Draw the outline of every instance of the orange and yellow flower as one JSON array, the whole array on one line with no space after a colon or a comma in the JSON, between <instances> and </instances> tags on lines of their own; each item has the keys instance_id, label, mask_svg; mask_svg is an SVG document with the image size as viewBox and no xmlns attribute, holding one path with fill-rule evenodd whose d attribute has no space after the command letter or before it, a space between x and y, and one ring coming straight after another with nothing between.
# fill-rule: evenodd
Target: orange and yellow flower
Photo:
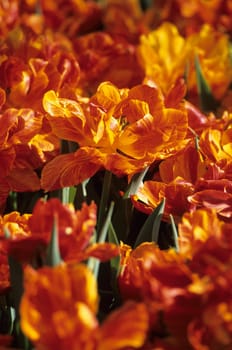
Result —
<instances>
[{"instance_id":1,"label":"orange and yellow flower","mask_svg":"<svg viewBox=\"0 0 232 350\"><path fill-rule=\"evenodd\" d=\"M130 88L141 83L144 77L144 74L138 62L136 54L136 45L131 44L124 38L114 36L107 32L97 32L93 32L77 38L73 40L73 45L76 57L80 67L80 85L87 95L95 93L99 84L104 81L109 81L116 85L119 88Z\"/></svg>"},{"instance_id":2,"label":"orange and yellow flower","mask_svg":"<svg viewBox=\"0 0 232 350\"><path fill-rule=\"evenodd\" d=\"M58 92L66 91L66 94L73 94L78 85L80 73L79 65L74 55L71 42L64 36L47 31L39 35L29 35L26 30L18 27L14 37L9 37L5 39L5 45L2 49L1 56L0 74L2 78L0 85L7 93L6 95L5 108L13 107L14 108L30 108L38 111L42 111L42 98L44 93L50 89L54 89Z\"/></svg>"},{"instance_id":3,"label":"orange and yellow flower","mask_svg":"<svg viewBox=\"0 0 232 350\"><path fill-rule=\"evenodd\" d=\"M171 1L155 0L145 16L145 20L150 26L152 28L157 26L164 21L169 21L175 24L183 35L189 35L195 32L198 32L202 25L205 23L209 24L216 29L225 32L231 33L232 28L230 18L231 18L232 8L230 0L213 0L209 1L201 0L192 0L187 3L185 0L173 0Z\"/></svg>"},{"instance_id":4,"label":"orange and yellow flower","mask_svg":"<svg viewBox=\"0 0 232 350\"><path fill-rule=\"evenodd\" d=\"M71 0L57 0L59 1L51 0L47 1L43 0L41 2L41 9L43 14L46 27L58 32L65 34L65 36L71 39L78 35L82 35L91 31L94 31L98 29L101 23L101 7L97 3L92 1L78 0L73 1Z\"/></svg>"},{"instance_id":5,"label":"orange and yellow flower","mask_svg":"<svg viewBox=\"0 0 232 350\"><path fill-rule=\"evenodd\" d=\"M42 116L30 109L21 109L17 110L12 108L4 111L0 116L0 123L2 132L0 138L0 159L1 163L0 186L0 211L4 210L5 202L10 191L16 191L20 192L29 191L35 191L40 189L40 182L35 170L38 167L42 165L40 159L33 155L35 154L33 149L30 153L31 158L28 157L28 153L23 154L22 149L30 149L29 143L35 134L40 131L42 124Z\"/></svg>"},{"instance_id":6,"label":"orange and yellow flower","mask_svg":"<svg viewBox=\"0 0 232 350\"><path fill-rule=\"evenodd\" d=\"M208 25L202 26L201 30L193 34L186 38L180 34L177 27L173 23L165 22L156 29L146 35L142 35L140 41L138 48L138 56L145 73L147 79L152 80L161 87L163 92L166 94L169 88L170 84L174 84L176 80L185 76L188 88L188 98L196 103L197 87L195 59L198 56L204 77L211 89L214 97L218 100L222 99L230 85L232 78L232 68L229 50L229 37L225 34L215 30ZM215 65L218 68L215 70Z\"/></svg>"},{"instance_id":7,"label":"orange and yellow flower","mask_svg":"<svg viewBox=\"0 0 232 350\"><path fill-rule=\"evenodd\" d=\"M104 9L103 16L103 23L107 32L109 32L115 36L122 37L133 43L137 43L140 35L148 30L144 20L144 17L140 2L141 1L135 0L130 0L126 2L123 2L119 0L108 0ZM127 15L130 13L130 16ZM117 21L114 20L117 18Z\"/></svg>"},{"instance_id":8,"label":"orange and yellow flower","mask_svg":"<svg viewBox=\"0 0 232 350\"><path fill-rule=\"evenodd\" d=\"M232 276L231 271L231 237L229 233L231 229L231 224L220 222L215 212L207 210L202 210L186 216L180 227L180 253L171 249L164 251L160 250L154 243L145 242L134 249L122 246L121 270L119 276L119 287L122 296L125 300L129 299L142 301L149 305L150 329L154 334L162 335L162 339L152 338L153 347L161 343L164 349L176 349L180 347L186 349L193 349L205 348L210 349L229 348L232 340L231 297L230 285ZM207 230L207 222L210 229L216 230L215 232ZM191 251L191 244L194 245Z\"/></svg>"},{"instance_id":9,"label":"orange and yellow flower","mask_svg":"<svg viewBox=\"0 0 232 350\"><path fill-rule=\"evenodd\" d=\"M179 248L180 252L186 256L189 260L196 251L197 251L198 247L202 245L211 236L215 236L219 239L222 235L223 229L225 227L225 223L219 219L215 210L205 209L199 209L190 213L191 212L186 212L183 216L178 226L178 231L179 235L178 239L179 243Z\"/></svg>"},{"instance_id":10,"label":"orange and yellow flower","mask_svg":"<svg viewBox=\"0 0 232 350\"><path fill-rule=\"evenodd\" d=\"M10 275L8 259L9 256L7 246L5 243L6 235L11 235L12 239L16 239L20 237L27 237L30 231L28 225L28 219L30 216L30 214L21 215L17 212L12 212L0 217L0 277L1 275L0 282L0 293L5 292L9 288L11 283L10 279Z\"/></svg>"},{"instance_id":11,"label":"orange and yellow flower","mask_svg":"<svg viewBox=\"0 0 232 350\"><path fill-rule=\"evenodd\" d=\"M21 327L26 336L31 340L38 350L43 349L54 349L61 350L69 348L70 350L79 348L95 350L101 350L110 348L115 350L124 349L128 347L137 348L141 347L145 341L148 321L146 307L141 303L137 303L133 302L127 303L107 317L100 326L96 316L99 300L96 281L90 270L84 265L71 265L61 265L54 268L45 267L36 271L28 267L25 271L25 291L22 298L20 310L21 318Z\"/></svg>"},{"instance_id":12,"label":"orange and yellow flower","mask_svg":"<svg viewBox=\"0 0 232 350\"><path fill-rule=\"evenodd\" d=\"M2 244L5 252L10 255L23 262L28 262L35 263L40 260L43 264L45 257L48 244L51 238L51 234L54 224L57 224L57 228L59 244L62 259L66 261L83 261L92 256L97 258L102 261L106 261L119 254L119 250L117 246L108 242L91 244L91 240L93 236L96 223L96 206L93 202L89 205L83 202L81 210L76 210L72 204L62 204L57 198L52 198L46 202L42 200L37 201L36 205L34 206L32 214L27 214L21 215L17 212L13 212L2 217L0 227L2 238ZM10 237L4 240L4 230L6 229Z\"/></svg>"},{"instance_id":13,"label":"orange and yellow flower","mask_svg":"<svg viewBox=\"0 0 232 350\"><path fill-rule=\"evenodd\" d=\"M214 208L220 216L226 220L230 220L232 215L231 198L231 163L232 159L231 154L231 137L230 118L213 124L214 126L205 128L202 132L198 140L198 145L194 145L192 141L185 148L175 155L168 158L159 164L159 173L154 175L154 180L145 181L140 187L136 195L132 196L133 204L140 210L146 213L151 213L157 206L163 198L166 198L166 202L164 214L164 218L166 221L171 213L178 221L185 212L192 211L200 207Z\"/></svg>"},{"instance_id":14,"label":"orange and yellow flower","mask_svg":"<svg viewBox=\"0 0 232 350\"><path fill-rule=\"evenodd\" d=\"M0 334L5 328L5 311L11 335L0 335L0 349L10 346L19 346L17 326L20 318L22 332L37 350L78 350L133 350L230 350L232 342L232 235L232 105L231 101L232 73L231 54L232 0L178 0L166 1L114 0L102 1L80 0L0 0L0 215L0 318ZM147 230L157 211L147 219L135 209L151 214L164 198L165 205L161 225L155 218L152 234L160 226L156 242L145 242L135 247L124 244L102 243L102 234L108 223L108 241L118 241L116 235L126 225L125 243L132 241L133 228L137 232L142 224L137 242L143 237L151 237ZM81 184L85 180L90 180L86 188L86 203L64 204L52 194L47 192ZM101 229L105 205L125 190L129 181L131 185L121 200L117 201L110 221ZM22 281L14 278L14 260L21 265L24 277L24 288L19 311L17 305ZM97 187L103 171L111 177L113 187L101 194ZM99 226L97 220L97 206L91 199L92 189L100 202ZM175 244L175 249L162 243L166 234ZM20 200L30 195L30 208L22 207ZM204 98L205 93L213 101L207 112ZM57 251L58 262L51 261L51 248ZM101 261L108 263L101 265L98 275L98 265ZM43 194L48 198L36 202ZM126 196L132 193L132 204Z\"/></svg>"},{"instance_id":15,"label":"orange and yellow flower","mask_svg":"<svg viewBox=\"0 0 232 350\"><path fill-rule=\"evenodd\" d=\"M54 133L60 138L76 142L79 147L75 153L64 154L56 157L44 167L42 174L42 187L47 190L76 184L92 176L103 167L119 176L126 175L132 175L140 171L158 159L164 159L175 153L186 144L185 138L187 131L187 114L184 108L166 108L163 96L158 88L142 85L135 86L131 89L119 89L111 83L104 82L100 85L95 95L85 102L67 99L58 97L53 90L45 94L43 101L44 108L48 113L47 117Z\"/></svg>"}]
</instances>

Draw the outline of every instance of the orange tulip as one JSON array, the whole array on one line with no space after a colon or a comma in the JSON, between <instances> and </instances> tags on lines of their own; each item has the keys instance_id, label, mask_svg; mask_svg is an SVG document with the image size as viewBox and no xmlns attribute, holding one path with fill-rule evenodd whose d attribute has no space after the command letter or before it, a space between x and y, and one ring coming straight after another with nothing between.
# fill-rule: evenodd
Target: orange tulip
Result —
<instances>
[{"instance_id":1,"label":"orange tulip","mask_svg":"<svg viewBox=\"0 0 232 350\"><path fill-rule=\"evenodd\" d=\"M0 24L1 22L0 29L0 36L3 37L8 34L8 33L14 26L15 25L18 18L18 14L17 7L18 0L14 0L10 2L4 2L0 4ZM8 17L7 15L8 13Z\"/></svg>"},{"instance_id":2,"label":"orange tulip","mask_svg":"<svg viewBox=\"0 0 232 350\"><path fill-rule=\"evenodd\" d=\"M96 317L96 313L98 309L98 298L96 281L90 270L84 265L76 265L61 265L54 268L43 268L36 271L28 267L25 269L25 291L21 303L20 309L22 330L35 345L38 350L43 349L45 350L53 348L59 350L67 349L67 345L72 350L79 348L97 350L101 350L109 348L116 350L123 349L127 347L139 348L145 342L147 327L147 314L145 306L141 303L137 303L131 302L112 312L110 316L100 325Z\"/></svg>"},{"instance_id":3,"label":"orange tulip","mask_svg":"<svg viewBox=\"0 0 232 350\"><path fill-rule=\"evenodd\" d=\"M98 258L102 261L106 261L120 254L117 245L109 243L101 243L91 244L91 239L93 236L96 223L96 206L93 202L89 205L83 203L81 209L76 211L72 204L66 205L62 204L58 199L54 198L47 201L39 200L34 206L32 214L28 214L20 215L17 211L3 216L0 222L0 231L2 234L2 240L4 235L3 230L7 229L10 235L8 239L1 241L4 251L13 256L17 259L23 262L35 262L39 259L43 263L53 227L56 217L57 223L58 241L62 259L66 261L83 261L87 259L91 256Z\"/></svg>"},{"instance_id":4,"label":"orange tulip","mask_svg":"<svg viewBox=\"0 0 232 350\"><path fill-rule=\"evenodd\" d=\"M207 127L201 134L198 140L198 147L191 142L185 148L175 155L171 156L159 164L159 173L154 175L154 180L147 181L141 186L136 195L131 196L136 208L146 213L151 213L165 196L166 204L163 218L167 220L170 213L178 220L187 211L191 211L197 208L203 207L216 209L218 214L226 220L231 218L231 150L231 139L230 116L229 119L221 120L212 127Z\"/></svg>"},{"instance_id":5,"label":"orange tulip","mask_svg":"<svg viewBox=\"0 0 232 350\"><path fill-rule=\"evenodd\" d=\"M86 93L91 94L95 93L99 84L104 81L110 81L118 87L121 88L129 87L130 88L141 83L144 77L144 74L138 62L136 55L136 45L128 42L124 37L116 37L108 32L99 31L97 32L93 32L74 39L73 44L75 52L80 68L80 85Z\"/></svg>"},{"instance_id":6,"label":"orange tulip","mask_svg":"<svg viewBox=\"0 0 232 350\"><path fill-rule=\"evenodd\" d=\"M78 183L95 174L102 166L118 175L132 175L158 159L163 159L175 153L186 144L185 138L187 130L187 115L184 109L166 108L163 97L158 88L141 85L136 86L131 89L119 89L110 83L105 82L100 85L95 95L86 101L76 101L68 99L60 98L52 90L46 93L43 100L44 109L48 112L48 119L54 132L59 138L74 141L80 146L76 152L58 156L45 166L42 173L42 186L45 190L49 190Z\"/></svg>"},{"instance_id":7,"label":"orange tulip","mask_svg":"<svg viewBox=\"0 0 232 350\"><path fill-rule=\"evenodd\" d=\"M103 21L106 31L111 33L114 35L125 38L130 42L137 43L139 36L147 29L143 22L143 12L141 8L140 2L137 0L130 0L126 2L123 2L119 0L108 0L105 7L103 15ZM128 16L128 14L129 13L132 15ZM114 20L117 18L117 21Z\"/></svg>"},{"instance_id":8,"label":"orange tulip","mask_svg":"<svg viewBox=\"0 0 232 350\"><path fill-rule=\"evenodd\" d=\"M79 346L84 345L97 326L97 321L95 317L95 313L98 307L98 299L96 282L90 271L83 265L61 265L54 269L46 268L36 271L28 267L25 271L25 293L22 299L20 310L21 316L21 326L24 333L35 343L37 348L49 349L53 348L60 349L65 349L68 345L70 349L74 349L73 344L76 341ZM80 333L81 337L75 335Z\"/></svg>"},{"instance_id":9,"label":"orange tulip","mask_svg":"<svg viewBox=\"0 0 232 350\"><path fill-rule=\"evenodd\" d=\"M176 349L180 346L185 349L206 347L210 349L229 348L232 340L231 321L231 313L232 309L230 285L232 279L231 268L231 237L229 233L231 229L231 224L220 222L215 212L207 210L201 210L186 216L180 226L180 254L172 250L162 251L153 243L146 242L132 250L131 248L122 246L122 264L119 279L119 287L123 298L143 301L149 305L150 323L150 330L159 334L166 331L161 340L153 339L153 346L160 344L166 349Z\"/></svg>"},{"instance_id":10,"label":"orange tulip","mask_svg":"<svg viewBox=\"0 0 232 350\"><path fill-rule=\"evenodd\" d=\"M176 308L176 326L183 331L180 338L173 328L166 328L166 313L168 316L172 309L177 306L178 300L188 294L188 287L194 280L192 273L186 264L184 256L177 254L174 250L162 251L154 243L146 242L134 249L123 263L119 277L119 286L121 295L124 299L143 300L148 306L150 321L150 332L166 337L164 343L175 345L177 343L183 345L187 350L186 327L188 321L188 317L194 317L195 312L194 307L198 298L192 295L191 301L193 305L188 305L185 314L179 314L179 310ZM154 345L156 344L156 339L153 339Z\"/></svg>"},{"instance_id":11,"label":"orange tulip","mask_svg":"<svg viewBox=\"0 0 232 350\"><path fill-rule=\"evenodd\" d=\"M215 236L219 238L221 236L224 223L219 219L215 210L205 209L199 209L190 213L186 212L183 216L178 226L179 239L179 245L180 253L184 254L187 258L191 258L194 253L198 248L201 245L211 236Z\"/></svg>"},{"instance_id":12,"label":"orange tulip","mask_svg":"<svg viewBox=\"0 0 232 350\"><path fill-rule=\"evenodd\" d=\"M177 222L184 212L191 210L194 207L189 202L187 198L193 193L194 189L193 185L185 180L179 177L167 184L161 182L151 181L146 181L143 186L140 187L136 195L133 195L132 198L133 203L137 209L149 214L155 209L162 199L166 198L166 200L163 219L169 221L169 215L171 214L176 218Z\"/></svg>"},{"instance_id":13,"label":"orange tulip","mask_svg":"<svg viewBox=\"0 0 232 350\"><path fill-rule=\"evenodd\" d=\"M57 0L59 1L51 0L47 1L43 0L41 2L41 7L45 22L46 27L50 28L54 31L58 31L64 33L67 37L72 38L76 37L78 35L82 35L87 32L97 30L100 24L101 12L101 7L96 3L91 1L77 0L74 2L71 0Z\"/></svg>"},{"instance_id":14,"label":"orange tulip","mask_svg":"<svg viewBox=\"0 0 232 350\"><path fill-rule=\"evenodd\" d=\"M147 34L141 35L139 44L137 49L139 61L145 72L145 76L161 87L162 91L166 94L168 92L170 85L174 84L176 80L183 77L186 61L186 45L184 37L180 35L176 26L170 23L163 23L161 26Z\"/></svg>"},{"instance_id":15,"label":"orange tulip","mask_svg":"<svg viewBox=\"0 0 232 350\"><path fill-rule=\"evenodd\" d=\"M231 162L232 158L231 153L232 148L231 133L231 128L224 130L220 130L213 128L207 128L202 134L199 143L200 148L204 155L214 162L220 164L220 161L222 161L226 160L227 162ZM227 126L224 123L225 127Z\"/></svg>"},{"instance_id":16,"label":"orange tulip","mask_svg":"<svg viewBox=\"0 0 232 350\"><path fill-rule=\"evenodd\" d=\"M209 1L199 0L192 0L187 3L183 0L172 0L171 2L159 0L155 0L147 12L144 19L146 24L153 28L165 21L169 21L175 24L181 32L183 34L187 36L198 31L204 23L208 23L216 29L221 31L230 33L232 28L230 20L232 9L230 0L213 0Z\"/></svg>"},{"instance_id":17,"label":"orange tulip","mask_svg":"<svg viewBox=\"0 0 232 350\"><path fill-rule=\"evenodd\" d=\"M55 37L54 34L48 32L42 35L34 37L22 32L21 35L22 39L19 41L17 49L12 48L12 42L6 43L10 48L6 54L0 68L0 73L2 77L2 87L8 91L6 101L6 106L16 108L31 108L37 111L42 111L42 105L41 105L43 94L50 89L54 89L60 92L64 90L68 93L74 93L73 91L77 86L79 79L80 69L72 51L71 43L64 37L60 36ZM14 55L11 53L13 49Z\"/></svg>"},{"instance_id":18,"label":"orange tulip","mask_svg":"<svg viewBox=\"0 0 232 350\"><path fill-rule=\"evenodd\" d=\"M225 179L218 180L198 181L198 187L196 187L196 191L193 195L189 196L188 201L193 204L198 208L203 207L215 209L220 217L226 219L232 219L232 181Z\"/></svg>"},{"instance_id":19,"label":"orange tulip","mask_svg":"<svg viewBox=\"0 0 232 350\"><path fill-rule=\"evenodd\" d=\"M8 253L7 244L5 240L5 236L6 232L11 235L12 239L18 239L23 237L27 237L29 233L28 223L28 219L30 214L21 215L17 212L13 212L0 217L0 277L1 275L0 282L0 291L5 292L10 286L10 274L8 260Z\"/></svg>"},{"instance_id":20,"label":"orange tulip","mask_svg":"<svg viewBox=\"0 0 232 350\"><path fill-rule=\"evenodd\" d=\"M203 25L197 33L194 33L186 38L180 34L177 27L173 24L168 22L164 22L156 29L146 35L142 35L140 41L138 48L138 54L139 60L147 78L153 81L161 87L163 92L166 94L170 85L175 83L177 79L182 78L186 73L187 66L187 74L186 78L188 90L188 99L196 102L197 88L195 62L196 55L198 56L203 74L212 91L214 97L218 100L222 99L228 88L232 79L232 69L229 52L229 38L225 34L215 30L207 24ZM214 70L217 64L218 69Z\"/></svg>"},{"instance_id":21,"label":"orange tulip","mask_svg":"<svg viewBox=\"0 0 232 350\"><path fill-rule=\"evenodd\" d=\"M22 109L18 110L14 109L6 109L0 116L0 124L2 131L0 138L0 160L2 165L0 177L0 206L3 211L5 202L10 191L16 191L20 192L29 191L35 191L40 189L40 184L39 179L34 169L41 165L41 160L35 157L34 163L31 156L30 162L28 158L27 159L28 154L20 154L21 147L29 148L28 144L35 134L40 131L42 124L42 116L29 109ZM32 150L31 155L32 156L34 152Z\"/></svg>"}]
</instances>

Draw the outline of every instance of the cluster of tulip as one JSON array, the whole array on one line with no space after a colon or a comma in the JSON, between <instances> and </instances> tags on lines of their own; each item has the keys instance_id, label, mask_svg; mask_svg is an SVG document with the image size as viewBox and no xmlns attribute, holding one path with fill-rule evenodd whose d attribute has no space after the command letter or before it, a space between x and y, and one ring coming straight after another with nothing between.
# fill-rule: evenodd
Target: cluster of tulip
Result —
<instances>
[{"instance_id":1,"label":"cluster of tulip","mask_svg":"<svg viewBox=\"0 0 232 350\"><path fill-rule=\"evenodd\" d=\"M230 350L232 346L232 119L232 5L230 0L175 0L169 1L121 0L0 0L0 311L0 349L73 350Z\"/></svg>"}]
</instances>

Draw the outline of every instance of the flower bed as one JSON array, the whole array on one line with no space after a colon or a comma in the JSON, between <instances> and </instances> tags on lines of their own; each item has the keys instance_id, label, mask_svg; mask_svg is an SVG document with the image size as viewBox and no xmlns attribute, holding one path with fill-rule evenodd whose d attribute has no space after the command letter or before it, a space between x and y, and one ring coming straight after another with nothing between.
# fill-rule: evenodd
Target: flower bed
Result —
<instances>
[{"instance_id":1,"label":"flower bed","mask_svg":"<svg viewBox=\"0 0 232 350\"><path fill-rule=\"evenodd\" d=\"M232 175L232 62L231 58L232 8L230 0L161 1L117 0L96 1L72 0L1 0L0 7L0 274L0 349L81 350L228 350L232 349Z\"/></svg>"}]
</instances>

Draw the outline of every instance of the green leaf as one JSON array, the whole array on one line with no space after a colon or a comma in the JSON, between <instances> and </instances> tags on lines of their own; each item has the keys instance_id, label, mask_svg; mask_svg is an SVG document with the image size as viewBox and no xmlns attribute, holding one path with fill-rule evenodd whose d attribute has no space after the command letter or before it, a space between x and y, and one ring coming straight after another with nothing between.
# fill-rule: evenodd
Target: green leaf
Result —
<instances>
[{"instance_id":1,"label":"green leaf","mask_svg":"<svg viewBox=\"0 0 232 350\"><path fill-rule=\"evenodd\" d=\"M13 334L14 344L14 348L18 348L24 350L29 350L34 349L28 338L25 336L21 329L20 325L20 321L18 320L16 320L14 326L14 330L12 336Z\"/></svg>"},{"instance_id":2,"label":"green leaf","mask_svg":"<svg viewBox=\"0 0 232 350\"><path fill-rule=\"evenodd\" d=\"M111 221L109 225L108 236L109 242L117 245L118 246L120 245L119 241L117 237L116 233L112 224L112 223Z\"/></svg>"},{"instance_id":3,"label":"green leaf","mask_svg":"<svg viewBox=\"0 0 232 350\"><path fill-rule=\"evenodd\" d=\"M75 188L75 194L73 199L72 200L70 195L70 202L73 203L76 209L81 209L82 203L84 202L88 202L88 199L87 186L90 180L89 178L85 180L82 183L78 184ZM92 198L92 195L88 196ZM74 189L73 192L74 194Z\"/></svg>"},{"instance_id":4,"label":"green leaf","mask_svg":"<svg viewBox=\"0 0 232 350\"><path fill-rule=\"evenodd\" d=\"M111 204L106 217L105 221L101 230L99 234L98 235L97 242L100 243L104 243L106 240L107 234L111 223L111 219L113 212L114 206L114 202L111 202ZM96 258L92 257L90 257L87 262L87 266L91 269L96 279L98 279L99 269L100 264L100 260Z\"/></svg>"},{"instance_id":5,"label":"green leaf","mask_svg":"<svg viewBox=\"0 0 232 350\"><path fill-rule=\"evenodd\" d=\"M63 204L75 203L74 202L74 201L77 189L75 186L70 186L72 187L65 187L60 190L61 192L61 200Z\"/></svg>"},{"instance_id":6,"label":"green leaf","mask_svg":"<svg viewBox=\"0 0 232 350\"><path fill-rule=\"evenodd\" d=\"M148 170L148 166L140 173L135 174L132 178L123 196L119 198L116 202L115 208L115 212L113 218L112 223L117 236L118 240L126 241L130 232L133 217L134 209L130 196L137 193L138 189L141 185L146 174Z\"/></svg>"},{"instance_id":7,"label":"green leaf","mask_svg":"<svg viewBox=\"0 0 232 350\"><path fill-rule=\"evenodd\" d=\"M98 241L98 243L102 243L105 242L109 228L109 227L111 223L111 218L113 213L114 207L114 202L111 202L110 207L107 214L104 224L99 234Z\"/></svg>"},{"instance_id":8,"label":"green leaf","mask_svg":"<svg viewBox=\"0 0 232 350\"><path fill-rule=\"evenodd\" d=\"M151 8L152 2L152 0L140 0L140 4L143 11L146 11L150 6Z\"/></svg>"},{"instance_id":9,"label":"green leaf","mask_svg":"<svg viewBox=\"0 0 232 350\"><path fill-rule=\"evenodd\" d=\"M97 232L99 232L102 228L104 220L107 210L109 199L110 190L112 177L112 173L111 172L106 170L105 173L103 183L102 193L99 206L99 210L97 224Z\"/></svg>"},{"instance_id":10,"label":"green leaf","mask_svg":"<svg viewBox=\"0 0 232 350\"><path fill-rule=\"evenodd\" d=\"M110 264L112 273L116 279L117 275L118 276L120 265L120 256L116 256L110 260ZM110 223L108 233L108 238L109 242L117 245L118 246L119 246L119 242L115 231L113 226L111 222Z\"/></svg>"},{"instance_id":11,"label":"green leaf","mask_svg":"<svg viewBox=\"0 0 232 350\"><path fill-rule=\"evenodd\" d=\"M69 197L70 187L65 187L61 189L62 195L61 193L62 199L62 204L68 204L69 202Z\"/></svg>"},{"instance_id":12,"label":"green leaf","mask_svg":"<svg viewBox=\"0 0 232 350\"><path fill-rule=\"evenodd\" d=\"M210 87L203 74L200 64L198 56L196 54L195 58L195 62L196 76L198 93L200 98L200 102L202 110L206 112L211 111L215 111L219 105L219 102L215 99L213 95Z\"/></svg>"},{"instance_id":13,"label":"green leaf","mask_svg":"<svg viewBox=\"0 0 232 350\"><path fill-rule=\"evenodd\" d=\"M147 167L141 172L133 176L131 181L123 197L124 199L128 198L132 195L136 194L143 181L144 178L149 168L150 167Z\"/></svg>"},{"instance_id":14,"label":"green leaf","mask_svg":"<svg viewBox=\"0 0 232 350\"><path fill-rule=\"evenodd\" d=\"M11 295L9 294L4 294L0 295L0 334L11 334L13 330L15 318L15 310L11 303L12 302L9 297Z\"/></svg>"},{"instance_id":15,"label":"green leaf","mask_svg":"<svg viewBox=\"0 0 232 350\"><path fill-rule=\"evenodd\" d=\"M74 186L73 186L69 188L69 195L68 202L74 204L75 196L76 196L77 188Z\"/></svg>"},{"instance_id":16,"label":"green leaf","mask_svg":"<svg viewBox=\"0 0 232 350\"><path fill-rule=\"evenodd\" d=\"M159 204L155 210L150 214L142 227L135 242L134 247L134 248L144 242L153 242L158 243L159 231L161 221L165 206L165 197Z\"/></svg>"},{"instance_id":17,"label":"green leaf","mask_svg":"<svg viewBox=\"0 0 232 350\"><path fill-rule=\"evenodd\" d=\"M132 202L130 198L120 198L116 203L115 213L114 214L112 222L117 236L118 240L121 240L125 242L128 236L130 229L131 220L133 212L133 207Z\"/></svg>"},{"instance_id":18,"label":"green leaf","mask_svg":"<svg viewBox=\"0 0 232 350\"><path fill-rule=\"evenodd\" d=\"M18 211L18 201L17 194L19 193L11 191L13 192L10 192L7 200L7 209L6 207L7 212L14 211Z\"/></svg>"},{"instance_id":19,"label":"green leaf","mask_svg":"<svg viewBox=\"0 0 232 350\"><path fill-rule=\"evenodd\" d=\"M73 186L74 187L64 187L60 189L52 191L49 192L49 197L52 198L58 198L62 203L63 204L73 203L76 193L77 189Z\"/></svg>"},{"instance_id":20,"label":"green leaf","mask_svg":"<svg viewBox=\"0 0 232 350\"><path fill-rule=\"evenodd\" d=\"M60 253L59 244L59 239L58 224L58 220L57 216L54 216L54 220L53 227L51 234L51 238L49 244L47 248L47 252L45 262L45 264L52 267L52 266L56 266L60 264L62 261Z\"/></svg>"},{"instance_id":21,"label":"green leaf","mask_svg":"<svg viewBox=\"0 0 232 350\"><path fill-rule=\"evenodd\" d=\"M23 271L21 263L17 261L14 257L10 256L8 258L10 270L10 274L11 288L12 294L13 306L15 309L16 313L16 317L19 318L19 307L21 299L23 292Z\"/></svg>"},{"instance_id":22,"label":"green leaf","mask_svg":"<svg viewBox=\"0 0 232 350\"><path fill-rule=\"evenodd\" d=\"M6 239L10 239L11 237L11 235L9 230L5 225L3 228L4 238Z\"/></svg>"},{"instance_id":23,"label":"green leaf","mask_svg":"<svg viewBox=\"0 0 232 350\"><path fill-rule=\"evenodd\" d=\"M111 307L115 307L120 304L121 299L121 295L119 291L118 284L118 277L120 270L120 255L117 256L110 259L110 283L113 294L113 297ZM108 234L108 238L109 242L115 244L119 247L119 242L115 231L113 226L110 222Z\"/></svg>"},{"instance_id":24,"label":"green leaf","mask_svg":"<svg viewBox=\"0 0 232 350\"><path fill-rule=\"evenodd\" d=\"M23 292L23 271L22 264L13 257L9 256L8 258L10 270L11 293L12 306L9 311L10 311L10 316L13 323L11 331L11 335L13 336L14 342L14 346L21 349L28 350L31 348L30 344L27 338L23 333L20 327L20 314L19 309Z\"/></svg>"},{"instance_id":25,"label":"green leaf","mask_svg":"<svg viewBox=\"0 0 232 350\"><path fill-rule=\"evenodd\" d=\"M177 227L176 227L174 219L172 215L170 214L171 227L172 231L173 241L174 244L174 248L178 253L179 249L178 238L178 234Z\"/></svg>"}]
</instances>

